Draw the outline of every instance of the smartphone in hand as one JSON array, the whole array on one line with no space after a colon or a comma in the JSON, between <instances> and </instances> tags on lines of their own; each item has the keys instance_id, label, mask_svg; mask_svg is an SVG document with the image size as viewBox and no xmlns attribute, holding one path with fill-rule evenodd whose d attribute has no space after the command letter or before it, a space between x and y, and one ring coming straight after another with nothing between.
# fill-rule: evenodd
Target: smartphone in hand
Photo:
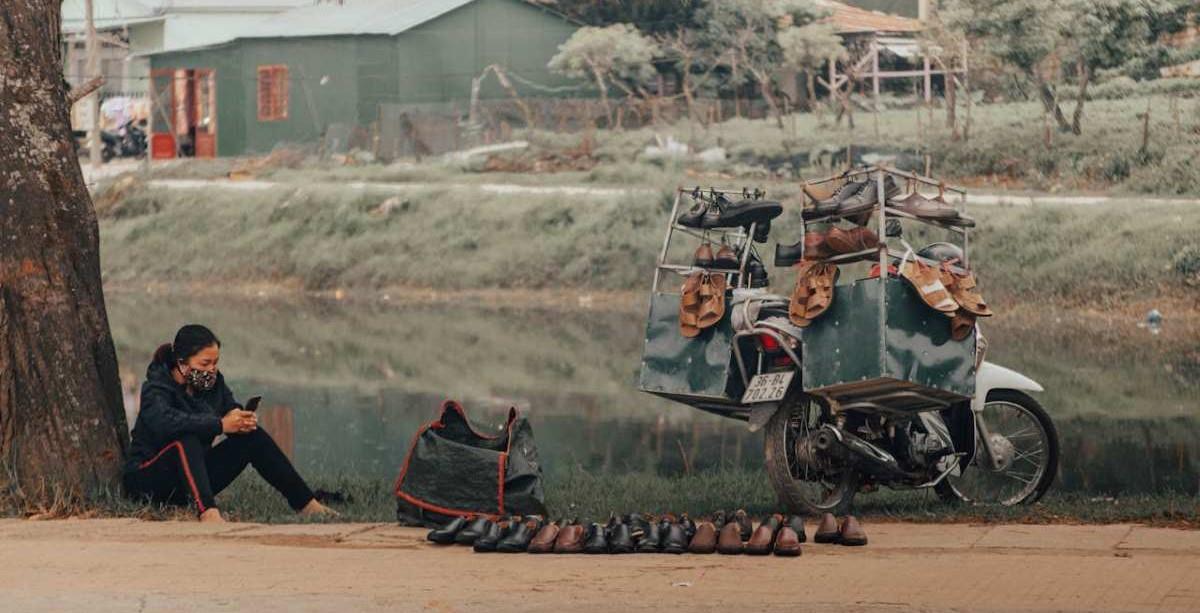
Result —
<instances>
[{"instance_id":1,"label":"smartphone in hand","mask_svg":"<svg viewBox=\"0 0 1200 613\"><path fill-rule=\"evenodd\" d=\"M245 405L244 410L251 412L255 412L257 409L262 398L261 396L253 396L247 401Z\"/></svg>"}]
</instances>

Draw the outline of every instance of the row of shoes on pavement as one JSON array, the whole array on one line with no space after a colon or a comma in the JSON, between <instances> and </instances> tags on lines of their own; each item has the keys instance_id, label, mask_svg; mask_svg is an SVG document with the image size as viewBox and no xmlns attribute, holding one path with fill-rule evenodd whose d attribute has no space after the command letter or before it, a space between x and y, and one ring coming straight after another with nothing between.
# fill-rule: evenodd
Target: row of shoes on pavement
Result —
<instances>
[{"instance_id":1,"label":"row of shoes on pavement","mask_svg":"<svg viewBox=\"0 0 1200 613\"><path fill-rule=\"evenodd\" d=\"M744 510L729 513L720 512L711 518L694 521L685 514L656 517L636 513L611 517L605 525L595 522L585 525L576 520L547 522L541 516L509 517L496 521L484 516L470 518L458 517L429 533L427 537L432 543L470 545L476 552L621 554L632 553L709 554L799 556L806 537L803 519L796 515L774 514L766 517L755 527ZM814 533L813 542L859 546L867 544L867 537L854 516L847 516L840 522L831 514L825 513Z\"/></svg>"},{"instance_id":2,"label":"row of shoes on pavement","mask_svg":"<svg viewBox=\"0 0 1200 613\"><path fill-rule=\"evenodd\" d=\"M839 216L864 226L878 202L878 190L874 178L860 181L848 180L831 192L823 190L821 186L805 184L803 191L814 203L802 211L802 215L806 220L829 216ZM883 179L886 207L909 214L922 219L960 227L975 227L974 219L960 212L944 200L944 187L939 186L939 195L933 198L927 198L916 189L915 184L910 182L908 193L901 196L902 190L890 174Z\"/></svg>"}]
</instances>

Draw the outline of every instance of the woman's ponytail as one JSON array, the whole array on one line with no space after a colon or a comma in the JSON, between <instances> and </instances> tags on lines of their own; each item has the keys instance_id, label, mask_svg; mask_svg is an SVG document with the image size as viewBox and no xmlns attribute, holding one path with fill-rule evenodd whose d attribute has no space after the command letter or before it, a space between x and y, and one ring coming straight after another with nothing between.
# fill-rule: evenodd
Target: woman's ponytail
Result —
<instances>
[{"instance_id":1,"label":"woman's ponytail","mask_svg":"<svg viewBox=\"0 0 1200 613\"><path fill-rule=\"evenodd\" d=\"M157 348L153 356L153 361L156 363L163 363L169 365L173 365L175 361L174 354L171 343L164 343Z\"/></svg>"}]
</instances>

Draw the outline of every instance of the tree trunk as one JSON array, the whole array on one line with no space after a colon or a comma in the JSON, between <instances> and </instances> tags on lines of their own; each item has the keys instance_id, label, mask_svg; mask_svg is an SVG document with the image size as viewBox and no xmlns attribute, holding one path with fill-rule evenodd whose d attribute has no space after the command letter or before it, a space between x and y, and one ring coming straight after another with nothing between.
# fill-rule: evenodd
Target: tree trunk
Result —
<instances>
[{"instance_id":1,"label":"tree trunk","mask_svg":"<svg viewBox=\"0 0 1200 613\"><path fill-rule=\"evenodd\" d=\"M608 89L602 72L593 65L591 69L594 79L600 91L601 101L606 117L606 127L611 127L613 123L613 113L608 96Z\"/></svg>"},{"instance_id":2,"label":"tree trunk","mask_svg":"<svg viewBox=\"0 0 1200 613\"><path fill-rule=\"evenodd\" d=\"M1041 100L1046 111L1052 114L1056 122L1060 132L1067 132L1071 131L1071 126L1068 122L1061 108L1058 104L1054 91L1036 70L1032 70L1031 75L1037 86Z\"/></svg>"},{"instance_id":3,"label":"tree trunk","mask_svg":"<svg viewBox=\"0 0 1200 613\"><path fill-rule=\"evenodd\" d=\"M1072 119L1071 130L1075 135L1081 135L1081 124L1086 96L1091 77L1091 69L1087 64L1081 61L1079 64L1080 70L1080 82L1077 100Z\"/></svg>"},{"instance_id":4,"label":"tree trunk","mask_svg":"<svg viewBox=\"0 0 1200 613\"><path fill-rule=\"evenodd\" d=\"M0 178L0 357L0 501L26 509L61 512L102 488L114 486L124 458L128 435L114 347L110 333L101 284L97 221L72 142L61 59L59 0L24 0L0 4Z\"/></svg>"}]
</instances>

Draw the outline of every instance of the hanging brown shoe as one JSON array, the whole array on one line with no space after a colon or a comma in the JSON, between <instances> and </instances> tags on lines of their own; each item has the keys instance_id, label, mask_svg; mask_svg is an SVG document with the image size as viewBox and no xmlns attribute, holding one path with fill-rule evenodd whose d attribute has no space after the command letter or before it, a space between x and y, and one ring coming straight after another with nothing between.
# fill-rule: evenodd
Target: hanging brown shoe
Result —
<instances>
[{"instance_id":1,"label":"hanging brown shoe","mask_svg":"<svg viewBox=\"0 0 1200 613\"><path fill-rule=\"evenodd\" d=\"M867 537L856 518L851 515L847 515L842 521L839 532L839 540L840 544L848 546L863 546L867 544Z\"/></svg>"},{"instance_id":2,"label":"hanging brown shoe","mask_svg":"<svg viewBox=\"0 0 1200 613\"><path fill-rule=\"evenodd\" d=\"M716 550L719 554L732 555L742 554L744 551L744 545L741 535L741 528L736 520L732 519L722 527L719 533L717 541Z\"/></svg>"},{"instance_id":3,"label":"hanging brown shoe","mask_svg":"<svg viewBox=\"0 0 1200 613\"><path fill-rule=\"evenodd\" d=\"M691 338L699 335L701 329L699 325L699 313L701 301L700 290L704 275L704 272L695 272L688 276L681 289L679 320L680 331L683 337Z\"/></svg>"},{"instance_id":4,"label":"hanging brown shoe","mask_svg":"<svg viewBox=\"0 0 1200 613\"><path fill-rule=\"evenodd\" d=\"M811 321L823 314L832 304L834 296L834 290L839 273L839 269L836 264L826 263L820 263L814 267L809 278L810 293L805 310L805 318Z\"/></svg>"},{"instance_id":5,"label":"hanging brown shoe","mask_svg":"<svg viewBox=\"0 0 1200 613\"><path fill-rule=\"evenodd\" d=\"M922 301L932 308L944 314L948 317L952 317L954 312L959 306L942 281L939 271L921 261L911 260L904 263L900 269L900 273L903 278L909 281Z\"/></svg>"},{"instance_id":6,"label":"hanging brown shoe","mask_svg":"<svg viewBox=\"0 0 1200 613\"><path fill-rule=\"evenodd\" d=\"M952 340L958 341L962 341L968 338L975 329L976 316L965 310L960 308L954 314L950 321L951 336Z\"/></svg>"},{"instance_id":7,"label":"hanging brown shoe","mask_svg":"<svg viewBox=\"0 0 1200 613\"><path fill-rule=\"evenodd\" d=\"M774 551L775 556L788 557L795 557L801 555L801 544L804 540L804 535L803 520L798 516L792 514L781 527L777 536Z\"/></svg>"},{"instance_id":8,"label":"hanging brown shoe","mask_svg":"<svg viewBox=\"0 0 1200 613\"><path fill-rule=\"evenodd\" d=\"M716 552L717 540L717 529L711 521L703 520L697 524L695 533L692 537L688 547L688 551L695 554L710 554Z\"/></svg>"},{"instance_id":9,"label":"hanging brown shoe","mask_svg":"<svg viewBox=\"0 0 1200 613\"><path fill-rule=\"evenodd\" d=\"M694 254L693 265L706 268L714 266L714 254L711 247L708 243L704 243L699 246Z\"/></svg>"},{"instance_id":10,"label":"hanging brown shoe","mask_svg":"<svg viewBox=\"0 0 1200 613\"><path fill-rule=\"evenodd\" d=\"M988 317L994 314L977 290L977 282L974 274L969 271L961 275L954 272L950 269L949 263L943 263L941 271L941 278L951 295L961 308L978 317Z\"/></svg>"},{"instance_id":11,"label":"hanging brown shoe","mask_svg":"<svg viewBox=\"0 0 1200 613\"><path fill-rule=\"evenodd\" d=\"M948 204L928 199L915 190L903 198L890 199L886 202L888 207L914 216L918 218L949 223L959 217L958 211Z\"/></svg>"},{"instance_id":12,"label":"hanging brown shoe","mask_svg":"<svg viewBox=\"0 0 1200 613\"><path fill-rule=\"evenodd\" d=\"M868 228L860 226L847 230L837 227L832 228L826 236L825 241L829 249L838 254L846 254L876 249L880 246L878 236Z\"/></svg>"},{"instance_id":13,"label":"hanging brown shoe","mask_svg":"<svg viewBox=\"0 0 1200 613\"><path fill-rule=\"evenodd\" d=\"M769 555L774 548L777 535L782 524L783 519L781 515L775 514L764 519L753 533L745 546L745 553L748 555Z\"/></svg>"},{"instance_id":14,"label":"hanging brown shoe","mask_svg":"<svg viewBox=\"0 0 1200 613\"><path fill-rule=\"evenodd\" d=\"M740 262L737 255L733 248L728 245L722 245L716 253L713 259L712 266L719 269L732 270L736 270L740 267Z\"/></svg>"},{"instance_id":15,"label":"hanging brown shoe","mask_svg":"<svg viewBox=\"0 0 1200 613\"><path fill-rule=\"evenodd\" d=\"M552 521L541 528L530 542L527 551L533 554L549 553L553 551L557 537L560 531L560 527L558 521Z\"/></svg>"},{"instance_id":16,"label":"hanging brown shoe","mask_svg":"<svg viewBox=\"0 0 1200 613\"><path fill-rule=\"evenodd\" d=\"M725 304L726 278L724 274L717 274L703 273L699 291L700 301L698 316L698 326L702 329L710 327L717 324L725 314Z\"/></svg>"},{"instance_id":17,"label":"hanging brown shoe","mask_svg":"<svg viewBox=\"0 0 1200 613\"><path fill-rule=\"evenodd\" d=\"M838 524L836 519L832 513L824 513L821 518L813 538L814 543L837 543L840 538L840 533Z\"/></svg>"}]
</instances>

